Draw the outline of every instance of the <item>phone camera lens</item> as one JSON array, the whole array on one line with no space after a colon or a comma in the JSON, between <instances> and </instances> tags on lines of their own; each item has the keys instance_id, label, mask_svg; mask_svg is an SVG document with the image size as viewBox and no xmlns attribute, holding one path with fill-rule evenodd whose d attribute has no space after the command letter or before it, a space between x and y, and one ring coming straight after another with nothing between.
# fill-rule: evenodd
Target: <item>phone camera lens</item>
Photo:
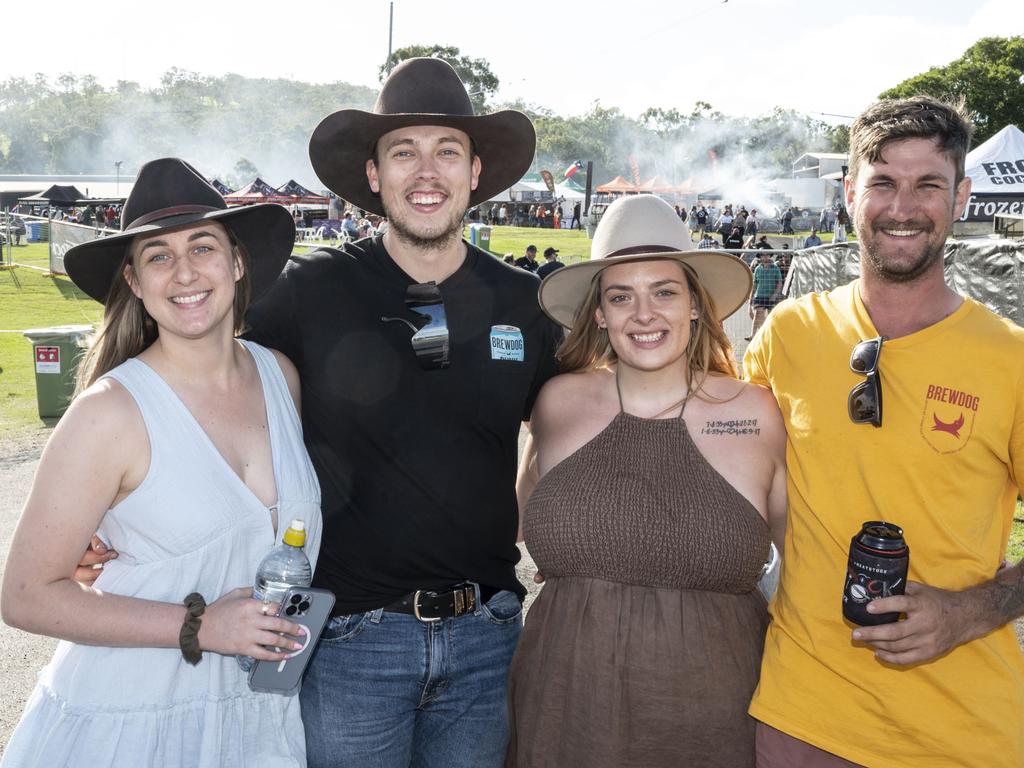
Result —
<instances>
[{"instance_id":1,"label":"phone camera lens","mask_svg":"<svg viewBox=\"0 0 1024 768\"><path fill-rule=\"evenodd\" d=\"M288 605L285 610L285 614L288 616L292 616L296 613L297 609L295 605Z\"/></svg>"},{"instance_id":2,"label":"phone camera lens","mask_svg":"<svg viewBox=\"0 0 1024 768\"><path fill-rule=\"evenodd\" d=\"M310 606L310 602L303 600L299 606L299 610L301 613L305 613L309 610Z\"/></svg>"},{"instance_id":3,"label":"phone camera lens","mask_svg":"<svg viewBox=\"0 0 1024 768\"><path fill-rule=\"evenodd\" d=\"M303 596L299 594L291 595L290 602L293 605L297 605L303 600Z\"/></svg>"}]
</instances>

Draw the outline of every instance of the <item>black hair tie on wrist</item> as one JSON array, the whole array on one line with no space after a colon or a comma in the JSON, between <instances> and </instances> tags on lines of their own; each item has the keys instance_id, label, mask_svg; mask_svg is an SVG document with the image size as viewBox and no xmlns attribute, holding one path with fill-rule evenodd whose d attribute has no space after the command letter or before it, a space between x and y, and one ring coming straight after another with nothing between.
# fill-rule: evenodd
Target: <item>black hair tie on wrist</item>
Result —
<instances>
[{"instance_id":1,"label":"black hair tie on wrist","mask_svg":"<svg viewBox=\"0 0 1024 768\"><path fill-rule=\"evenodd\" d=\"M179 634L179 643L184 660L195 667L202 659L202 652L199 646L198 635L201 624L201 619L206 607L206 602L201 594L194 592L185 597L183 602L186 608L186 617Z\"/></svg>"}]
</instances>

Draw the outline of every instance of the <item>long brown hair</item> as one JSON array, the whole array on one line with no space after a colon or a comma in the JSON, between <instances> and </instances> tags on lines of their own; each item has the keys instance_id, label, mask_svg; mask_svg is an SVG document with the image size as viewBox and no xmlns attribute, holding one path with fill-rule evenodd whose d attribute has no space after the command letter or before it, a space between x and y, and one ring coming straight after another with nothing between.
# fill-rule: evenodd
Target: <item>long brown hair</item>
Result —
<instances>
[{"instance_id":1,"label":"long brown hair","mask_svg":"<svg viewBox=\"0 0 1024 768\"><path fill-rule=\"evenodd\" d=\"M117 271L106 300L103 319L89 348L85 353L77 370L75 397L109 371L148 348L159 337L157 325L145 308L142 300L134 294L124 274L127 268L135 274L134 251L139 238L134 238L125 249L125 256ZM242 275L235 283L235 294L233 304L233 327L236 335L242 332L251 297L250 257L244 246L237 242L229 228L225 227L234 257L241 263Z\"/></svg>"},{"instance_id":2,"label":"long brown hair","mask_svg":"<svg viewBox=\"0 0 1024 768\"><path fill-rule=\"evenodd\" d=\"M685 353L687 360L687 399L699 395L702 385L711 372L739 378L731 343L718 320L714 302L691 268L683 262L677 262L681 268L698 314L697 319L691 322L691 334ZM612 347L606 330L599 328L595 320L595 311L601 304L601 271L595 277L574 319L573 326L557 353L561 371L567 373L594 370L617 362L617 355Z\"/></svg>"}]
</instances>

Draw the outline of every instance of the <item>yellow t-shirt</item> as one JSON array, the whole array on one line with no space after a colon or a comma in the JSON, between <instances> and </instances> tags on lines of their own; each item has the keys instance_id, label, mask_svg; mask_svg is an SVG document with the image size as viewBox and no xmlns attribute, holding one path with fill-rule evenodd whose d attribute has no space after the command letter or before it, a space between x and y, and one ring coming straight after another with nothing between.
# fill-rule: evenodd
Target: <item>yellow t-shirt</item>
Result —
<instances>
[{"instance_id":1,"label":"yellow t-shirt","mask_svg":"<svg viewBox=\"0 0 1024 768\"><path fill-rule=\"evenodd\" d=\"M760 682L749 711L755 718L818 747L866 766L989 768L1024 765L1024 661L1011 624L952 650L938 659L908 668L885 665L865 646L855 647L840 610L849 543L864 521L880 519L902 526L910 549L910 580L956 591L992 579L1004 555L1018 492L1024 485L1024 330L969 299L949 317L915 334L883 342L880 359L883 396L883 426L853 425L847 414L847 393L864 378L850 371L849 357L857 341L878 336L860 299L856 281L828 293L808 295L777 307L743 359L748 378L774 390L787 426L789 518L780 588L772 605Z\"/></svg>"}]
</instances>

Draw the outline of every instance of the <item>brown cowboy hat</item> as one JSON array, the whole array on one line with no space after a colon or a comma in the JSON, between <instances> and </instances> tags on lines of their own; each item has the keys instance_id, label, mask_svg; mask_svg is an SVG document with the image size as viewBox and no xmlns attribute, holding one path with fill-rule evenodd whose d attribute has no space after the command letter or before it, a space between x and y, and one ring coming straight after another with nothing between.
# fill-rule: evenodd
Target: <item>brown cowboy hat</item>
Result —
<instances>
[{"instance_id":1,"label":"brown cowboy hat","mask_svg":"<svg viewBox=\"0 0 1024 768\"><path fill-rule=\"evenodd\" d=\"M372 112L348 109L330 114L320 122L310 138L309 153L314 171L327 187L344 199L364 210L383 215L380 197L371 191L366 175L366 161L372 158L379 138L387 132L409 126L431 125L457 128L471 137L475 153L482 160L478 188L470 193L469 206L476 205L511 187L529 169L534 157L536 134L530 119L520 111L506 110L476 117L468 94L457 73L446 61L434 58L411 58L399 64L384 83Z\"/></svg>"},{"instance_id":2,"label":"brown cowboy hat","mask_svg":"<svg viewBox=\"0 0 1024 768\"><path fill-rule=\"evenodd\" d=\"M619 263L657 259L675 260L690 268L713 300L717 319L721 321L733 314L749 297L752 285L752 273L742 259L722 251L693 249L688 227L667 202L652 195L638 195L618 199L608 206L597 226L591 248L590 260L570 265L554 271L544 279L539 288L539 301L543 310L554 320L566 328L571 328L590 287L604 269Z\"/></svg>"},{"instance_id":3,"label":"brown cowboy hat","mask_svg":"<svg viewBox=\"0 0 1024 768\"><path fill-rule=\"evenodd\" d=\"M284 207L276 204L266 204L229 208L220 193L191 165L177 158L161 158L144 164L121 212L122 232L74 246L65 253L64 265L68 275L79 288L100 303L105 302L123 262L126 250L134 237L189 225L206 220L215 220L227 227L237 242L244 246L250 257L251 296L254 300L272 285L290 257L294 245L295 227L292 217Z\"/></svg>"}]
</instances>

